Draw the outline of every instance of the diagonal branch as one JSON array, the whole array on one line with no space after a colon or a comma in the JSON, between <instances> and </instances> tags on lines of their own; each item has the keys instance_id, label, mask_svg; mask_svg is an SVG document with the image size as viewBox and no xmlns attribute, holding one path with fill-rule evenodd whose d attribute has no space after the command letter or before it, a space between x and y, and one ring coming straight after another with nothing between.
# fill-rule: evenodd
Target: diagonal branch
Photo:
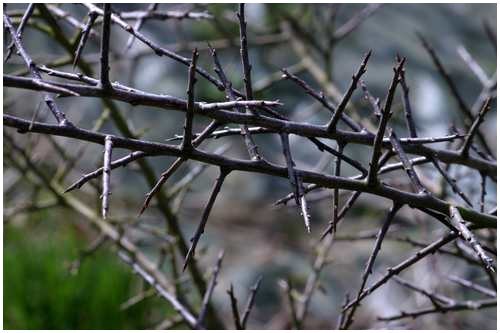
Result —
<instances>
[{"instance_id":1,"label":"diagonal branch","mask_svg":"<svg viewBox=\"0 0 500 333\"><path fill-rule=\"evenodd\" d=\"M259 289L262 280L262 276L259 276L256 281L254 285L251 287L250 292L244 311L243 315L241 318L241 325L242 329L246 329L246 325L251 311L253 307L255 301L256 295Z\"/></svg>"},{"instance_id":2,"label":"diagonal branch","mask_svg":"<svg viewBox=\"0 0 500 333\"><path fill-rule=\"evenodd\" d=\"M17 33L13 26L9 16L4 12L3 16L4 18L4 24L9 31L12 39L19 53L29 70L31 75L34 79L34 82L44 89L49 88L53 92L77 96L80 95L70 90L54 86L43 81L40 73L37 68L35 63L23 47L20 37ZM71 123L66 118L65 114L57 106L53 98L50 94L44 94L44 100L50 110L54 116L59 125L64 126L71 126Z\"/></svg>"},{"instance_id":3,"label":"diagonal branch","mask_svg":"<svg viewBox=\"0 0 500 333\"><path fill-rule=\"evenodd\" d=\"M399 158L403 165L403 167L409 178L413 186L415 191L420 194L430 194L427 190L422 184L414 169L412 164L404 151L398 138L394 130L390 127L389 132L390 140L394 150L398 154Z\"/></svg>"},{"instance_id":4,"label":"diagonal branch","mask_svg":"<svg viewBox=\"0 0 500 333\"><path fill-rule=\"evenodd\" d=\"M191 239L191 245L189 249L185 258L183 266L183 271L187 266L188 262L192 259L195 254L196 247L199 240L204 232L205 227L208 220L209 215L215 202L215 200L220 191L226 176L230 173L230 169L220 168L220 172L218 177L213 187L211 194L203 212L200 222L193 237Z\"/></svg>"},{"instance_id":5,"label":"diagonal branch","mask_svg":"<svg viewBox=\"0 0 500 333\"><path fill-rule=\"evenodd\" d=\"M493 264L493 260L486 254L481 245L477 240L473 233L469 229L465 223L459 211L456 207L450 205L450 223L460 232L460 236L469 243L470 246L481 260L485 266L489 270L494 271Z\"/></svg>"},{"instance_id":6,"label":"diagonal branch","mask_svg":"<svg viewBox=\"0 0 500 333\"><path fill-rule=\"evenodd\" d=\"M91 31L92 31L92 27L96 20L98 16L96 12L91 10L88 14L88 19L83 28L82 31L79 43L75 52L73 63L73 68L75 68L79 60L84 48Z\"/></svg>"},{"instance_id":7,"label":"diagonal branch","mask_svg":"<svg viewBox=\"0 0 500 333\"><path fill-rule=\"evenodd\" d=\"M474 115L471 110L466 104L459 92L453 80L449 74L444 67L441 61L438 57L435 51L432 47L427 41L421 34L417 34L417 35L425 49L426 49L439 73L443 78L448 86L453 96L457 102L461 111L467 118L469 124L474 121ZM478 137L482 145L489 155L493 155L493 154L484 136L481 132L478 132Z\"/></svg>"},{"instance_id":8,"label":"diagonal branch","mask_svg":"<svg viewBox=\"0 0 500 333\"><path fill-rule=\"evenodd\" d=\"M461 149L460 154L464 157L468 157L469 151L473 141L475 135L480 136L479 127L483 121L486 114L490 109L490 103L492 99L488 98L483 105L483 106L478 115L471 126Z\"/></svg>"},{"instance_id":9,"label":"diagonal branch","mask_svg":"<svg viewBox=\"0 0 500 333\"><path fill-rule=\"evenodd\" d=\"M371 49L365 56L356 74L353 74L351 84L346 92L343 96L332 117L327 126L327 131L332 132L336 130L337 124L340 118L342 113L350 100L353 93L357 87L358 82L362 76L366 71L367 63L371 55Z\"/></svg>"},{"instance_id":10,"label":"diagonal branch","mask_svg":"<svg viewBox=\"0 0 500 333\"><path fill-rule=\"evenodd\" d=\"M213 269L212 276L204 296L200 312L196 321L195 327L198 329L202 329L203 327L202 325L204 321L207 311L210 300L214 290L217 283L217 279L221 266L224 255L224 251L221 251L218 255L217 261L215 266Z\"/></svg>"},{"instance_id":11,"label":"diagonal branch","mask_svg":"<svg viewBox=\"0 0 500 333\"><path fill-rule=\"evenodd\" d=\"M385 236L390 226L393 219L397 212L402 206L394 202L392 207L386 216L385 220L378 234L374 247L370 256L366 264L361 283L356 300L360 300L361 296L362 295L367 281L370 274L372 274L373 266L378 253L380 250ZM352 324L354 315L357 307L359 305L359 301L352 306L350 313L347 316L343 325L343 329L347 329Z\"/></svg>"},{"instance_id":12,"label":"diagonal branch","mask_svg":"<svg viewBox=\"0 0 500 333\"><path fill-rule=\"evenodd\" d=\"M34 9L35 8L33 3L29 4L25 12L24 13L20 23L17 29L16 34L19 40L21 40L24 29L33 13ZM13 39L9 45L8 45L6 54L4 59L4 63L6 63L9 59L14 49L15 45L15 41Z\"/></svg>"},{"instance_id":13,"label":"diagonal branch","mask_svg":"<svg viewBox=\"0 0 500 333\"><path fill-rule=\"evenodd\" d=\"M393 78L391 82L384 107L380 119L377 132L374 141L373 146L373 150L367 181L367 183L373 185L377 183L377 174L379 167L379 160L381 153L382 148L382 144L385 132L389 119L392 115L391 108L393 99L399 79L405 60L404 57L394 69L394 73Z\"/></svg>"},{"instance_id":14,"label":"diagonal branch","mask_svg":"<svg viewBox=\"0 0 500 333\"><path fill-rule=\"evenodd\" d=\"M153 4L149 4L146 10L146 15L140 17L137 21L134 26L134 30L139 31L144 23L145 20L147 16L147 14L150 14L156 10L159 4L157 3L151 3ZM129 50L132 46L135 39L135 35L131 35L127 41L126 47L125 48L125 52Z\"/></svg>"}]
</instances>

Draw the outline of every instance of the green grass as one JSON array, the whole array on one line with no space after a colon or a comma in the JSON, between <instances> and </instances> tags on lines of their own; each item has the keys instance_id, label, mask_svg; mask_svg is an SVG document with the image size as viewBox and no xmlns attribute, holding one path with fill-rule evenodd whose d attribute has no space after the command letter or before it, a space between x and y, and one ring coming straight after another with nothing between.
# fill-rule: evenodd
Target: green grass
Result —
<instances>
[{"instance_id":1,"label":"green grass","mask_svg":"<svg viewBox=\"0 0 500 333\"><path fill-rule=\"evenodd\" d=\"M149 328L171 312L158 298L151 298L124 311L120 311L120 304L138 292L138 279L109 249L102 249L84 262L77 275L70 274L68 270L69 263L77 257L78 250L87 245L87 240L82 239L80 231L60 219L64 216L58 215L59 223L50 226L48 221L58 221L47 217L36 223L31 222L22 227L8 225L4 226L4 329L140 329Z\"/></svg>"}]
</instances>

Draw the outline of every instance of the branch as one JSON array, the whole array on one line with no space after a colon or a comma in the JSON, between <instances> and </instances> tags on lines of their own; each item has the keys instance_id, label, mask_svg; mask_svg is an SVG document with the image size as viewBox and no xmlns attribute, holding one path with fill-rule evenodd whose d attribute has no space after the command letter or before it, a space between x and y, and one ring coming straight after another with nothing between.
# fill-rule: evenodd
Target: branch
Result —
<instances>
[{"instance_id":1,"label":"branch","mask_svg":"<svg viewBox=\"0 0 500 333\"><path fill-rule=\"evenodd\" d=\"M55 92L77 96L79 94L67 89L61 89L45 82L43 80L34 62L23 47L20 37L21 37L14 28L8 15L4 12L3 16L4 18L4 24L9 31L12 39L20 55L29 69L31 75L34 79L33 82L43 89L49 89ZM64 126L71 126L71 123L67 120L65 115L57 106L53 98L49 94L45 94L43 99L54 116L59 125Z\"/></svg>"},{"instance_id":2,"label":"branch","mask_svg":"<svg viewBox=\"0 0 500 333\"><path fill-rule=\"evenodd\" d=\"M33 13L34 9L34 4L28 4L26 11L24 13L20 23L17 29L16 34L19 40L21 40L24 29ZM15 46L15 40L13 39L9 45L8 45L6 54L4 59L4 63L6 63L9 59Z\"/></svg>"},{"instance_id":3,"label":"branch","mask_svg":"<svg viewBox=\"0 0 500 333\"><path fill-rule=\"evenodd\" d=\"M432 47L425 39L422 34L417 34L422 44L431 57L434 64L438 71L445 81L449 88L453 96L457 102L461 111L467 118L469 122L474 121L474 116L470 109L462 98L454 82L438 57L435 51ZM491 150L489 147L485 138L481 132L479 132L478 136L482 145L486 150L488 154L493 155Z\"/></svg>"},{"instance_id":4,"label":"branch","mask_svg":"<svg viewBox=\"0 0 500 333\"><path fill-rule=\"evenodd\" d=\"M470 147L472 144L474 136L477 134L479 135L479 127L480 125L483 121L486 114L490 109L490 103L491 99L489 98L488 98L483 105L482 109L481 110L470 128L462 147L460 151L460 153L464 158L468 157Z\"/></svg>"},{"instance_id":5,"label":"branch","mask_svg":"<svg viewBox=\"0 0 500 333\"><path fill-rule=\"evenodd\" d=\"M232 170L238 170L266 174L288 178L287 168L267 162L259 161L250 161L231 159L197 150L192 151L188 154L181 151L178 147L144 140L131 139L114 136L112 145L116 148L124 148L136 151L141 151L158 155L181 156ZM308 183L319 184L324 187L331 188L338 187L342 189L371 193L405 204L420 208L428 208L444 214L449 214L449 203L434 197L423 197L419 195L403 191L381 184L374 186L367 185L364 181L346 178L330 176L305 170L297 169L303 181ZM85 130L75 127L63 127L35 122L34 121L31 132L35 132L74 138L103 145L106 135L99 133ZM463 217L478 226L496 228L496 217L481 213L465 207L458 207ZM28 131L31 122L19 118L4 114L4 126L14 127L24 133Z\"/></svg>"},{"instance_id":6,"label":"branch","mask_svg":"<svg viewBox=\"0 0 500 333\"><path fill-rule=\"evenodd\" d=\"M103 4L104 11L103 15L102 32L101 40L100 61L100 84L103 90L107 90L112 88L109 78L109 43L110 39L111 19L111 4L107 3Z\"/></svg>"},{"instance_id":7,"label":"branch","mask_svg":"<svg viewBox=\"0 0 500 333\"><path fill-rule=\"evenodd\" d=\"M95 12L91 10L88 14L88 19L83 28L82 31L79 43L75 52L73 63L73 68L76 68L75 67L78 62L83 51L83 49L90 34L93 25L98 16L99 15Z\"/></svg>"},{"instance_id":8,"label":"branch","mask_svg":"<svg viewBox=\"0 0 500 333\"><path fill-rule=\"evenodd\" d=\"M378 320L383 321L392 321L410 317L414 319L421 316L434 313L445 313L454 311L473 310L475 311L481 309L485 308L496 307L497 303L496 300L486 300L461 302L457 304L451 305L444 305L437 308L436 307L428 308L412 312L402 312L398 315L386 317L378 317Z\"/></svg>"},{"instance_id":9,"label":"branch","mask_svg":"<svg viewBox=\"0 0 500 333\"><path fill-rule=\"evenodd\" d=\"M250 294L247 301L244 312L242 317L241 324L242 329L246 329L246 326L248 318L253 307L257 292L260 286L262 278L260 275L257 279L257 280L250 290Z\"/></svg>"},{"instance_id":10,"label":"branch","mask_svg":"<svg viewBox=\"0 0 500 333\"><path fill-rule=\"evenodd\" d=\"M239 11L237 15L239 23L240 37L240 53L243 70L244 78L243 78L245 89L245 96L247 100L252 100L253 98L252 84L251 75L251 71L252 67L249 61L248 50L246 25L245 16L245 4L241 3L239 6ZM252 110L248 109L250 114L253 114Z\"/></svg>"},{"instance_id":11,"label":"branch","mask_svg":"<svg viewBox=\"0 0 500 333\"><path fill-rule=\"evenodd\" d=\"M374 138L373 150L367 181L367 183L373 185L377 183L378 162L381 154L383 137L384 137L386 127L390 118L392 114L391 109L393 99L399 79L401 71L404 65L405 59L403 58L394 69L394 74L388 93L386 100L379 123L378 128L375 139Z\"/></svg>"},{"instance_id":12,"label":"branch","mask_svg":"<svg viewBox=\"0 0 500 333\"><path fill-rule=\"evenodd\" d=\"M471 289L475 291L483 294L490 297L496 298L497 294L496 291L482 286L471 281L458 277L458 276L451 275L447 277L449 280L467 288Z\"/></svg>"},{"instance_id":13,"label":"branch","mask_svg":"<svg viewBox=\"0 0 500 333\"><path fill-rule=\"evenodd\" d=\"M357 295L356 300L357 301L352 307L350 312L344 322L343 329L348 329L351 324L352 324L354 315L364 290L367 281L370 274L372 274L373 266L376 258L380 250L385 236L390 226L393 219L397 212L402 206L398 204L394 203L392 207L388 213L380 230L377 237L374 247L370 256L366 264L364 272L362 278L362 282Z\"/></svg>"},{"instance_id":14,"label":"branch","mask_svg":"<svg viewBox=\"0 0 500 333\"><path fill-rule=\"evenodd\" d=\"M235 102L237 99L235 94L232 89L232 83L228 80L218 59L215 49L211 48L211 52L215 66L215 70L223 84L226 93L229 100ZM244 135L244 141L248 151L249 155L252 160L261 160L262 158L259 153L258 148L253 140L251 135L248 131L247 125L243 124L240 126L242 135ZM245 111L241 108L237 108L240 113L245 113Z\"/></svg>"},{"instance_id":15,"label":"branch","mask_svg":"<svg viewBox=\"0 0 500 333\"><path fill-rule=\"evenodd\" d=\"M371 49L365 56L363 61L360 66L356 74L352 76L351 84L346 92L342 98L342 99L335 111L334 115L332 117L327 126L327 131L332 132L336 130L337 123L340 118L342 113L350 100L352 95L354 91L357 87L357 84L361 77L366 71L367 63L371 55Z\"/></svg>"},{"instance_id":16,"label":"branch","mask_svg":"<svg viewBox=\"0 0 500 333\"><path fill-rule=\"evenodd\" d=\"M221 251L218 255L217 261L215 266L213 269L212 276L204 296L201 309L198 318L197 318L195 327L198 329L203 329L202 325L207 312L209 302L213 292L217 283L217 277L219 273L221 267L222 261L224 255L224 251Z\"/></svg>"},{"instance_id":17,"label":"branch","mask_svg":"<svg viewBox=\"0 0 500 333\"><path fill-rule=\"evenodd\" d=\"M103 173L102 182L102 186L103 190L102 195L102 215L103 219L106 219L109 208L109 195L111 194L110 187L110 183L111 167L110 169L112 151L113 143L111 136L106 136L105 140L104 153Z\"/></svg>"},{"instance_id":18,"label":"branch","mask_svg":"<svg viewBox=\"0 0 500 333\"><path fill-rule=\"evenodd\" d=\"M191 245L185 258L183 266L183 271L187 266L188 262L193 258L197 244L203 233L210 213L216 198L221 189L221 188L226 176L229 174L230 170L224 168L220 168L219 176L216 181L213 187L211 194L203 212L200 222L196 231L194 235L191 239Z\"/></svg>"},{"instance_id":19,"label":"branch","mask_svg":"<svg viewBox=\"0 0 500 333\"><path fill-rule=\"evenodd\" d=\"M355 15L348 21L336 30L334 34L334 39L338 42L346 37L356 29L370 16L377 10L382 6L379 4L369 4L361 11Z\"/></svg>"},{"instance_id":20,"label":"branch","mask_svg":"<svg viewBox=\"0 0 500 333\"><path fill-rule=\"evenodd\" d=\"M406 83L405 73L405 69L403 68L400 73L400 81L401 87L403 91L403 96L402 96L407 126L410 134L410 138L417 138L418 136L416 127L411 106L409 95L409 88Z\"/></svg>"},{"instance_id":21,"label":"branch","mask_svg":"<svg viewBox=\"0 0 500 333\"><path fill-rule=\"evenodd\" d=\"M394 131L390 127L389 132L390 132L389 136L394 149L398 155L400 160L402 163L405 171L410 179L413 186L416 192L420 194L430 194L427 190L422 184L414 169L412 164L401 146L399 139Z\"/></svg>"},{"instance_id":22,"label":"branch","mask_svg":"<svg viewBox=\"0 0 500 333\"><path fill-rule=\"evenodd\" d=\"M159 4L157 3L151 3L153 4L149 4L144 14L145 15L138 18L137 21L134 26L134 30L139 31L144 23L144 22L148 15L149 15L156 10ZM126 52L130 49L133 44L135 37L134 35L131 35L127 41L126 47L125 48L125 52ZM123 18L123 15L127 13L121 13L121 17Z\"/></svg>"},{"instance_id":23,"label":"branch","mask_svg":"<svg viewBox=\"0 0 500 333\"><path fill-rule=\"evenodd\" d=\"M465 223L459 211L456 207L450 205L450 223L460 232L460 236L469 243L470 246L478 256L488 270L494 271L493 264L492 266L493 261L484 251L482 247L474 235L469 229Z\"/></svg>"},{"instance_id":24,"label":"branch","mask_svg":"<svg viewBox=\"0 0 500 333\"><path fill-rule=\"evenodd\" d=\"M192 127L194 111L194 86L196 82L195 73L196 75L196 62L199 55L198 51L195 49L193 49L191 64L189 68L188 82L187 95L188 96L186 109L187 109L186 113L184 129L184 135L183 140L181 144L181 150L185 151L193 149L192 142Z\"/></svg>"},{"instance_id":25,"label":"branch","mask_svg":"<svg viewBox=\"0 0 500 333\"><path fill-rule=\"evenodd\" d=\"M212 104L195 103L195 111L203 115L224 123L234 123L257 126L261 126L278 131L283 131L303 136L314 141L315 144L319 142L317 138L327 138L352 143L368 145L372 146L374 141L373 135L368 133L360 133L338 130L334 133L328 133L323 126L302 123L279 119L262 116L258 117L221 110L214 110ZM185 111L187 101L166 95L158 95L142 92L135 89L115 84L113 91L103 92L100 88L73 84L62 84L55 82L49 83L70 88L81 96L104 97L139 105L151 106L164 109L168 108L174 110ZM404 144L404 148L407 153L425 156L434 155L443 162L465 165L487 173L490 178L496 179L496 162L487 159L471 157L464 159L456 152L444 149L433 149L422 145ZM4 75L4 86L40 90L39 86L31 79ZM383 147L390 147L389 139L383 139ZM240 101L241 105L248 101Z\"/></svg>"},{"instance_id":26,"label":"branch","mask_svg":"<svg viewBox=\"0 0 500 333\"><path fill-rule=\"evenodd\" d=\"M230 298L232 312L235 325L235 329L240 330L244 329L241 325L241 324L238 307L238 302L234 294L233 286L231 283L230 288L227 292Z\"/></svg>"}]
</instances>

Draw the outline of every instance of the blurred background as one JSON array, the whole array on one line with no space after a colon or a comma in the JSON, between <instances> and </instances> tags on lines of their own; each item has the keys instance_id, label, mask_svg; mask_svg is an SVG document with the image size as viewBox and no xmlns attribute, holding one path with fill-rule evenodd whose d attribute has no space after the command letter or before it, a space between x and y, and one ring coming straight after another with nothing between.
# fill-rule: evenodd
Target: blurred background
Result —
<instances>
[{"instance_id":1,"label":"blurred background","mask_svg":"<svg viewBox=\"0 0 500 333\"><path fill-rule=\"evenodd\" d=\"M71 264L97 235L86 220L68 209L60 208L43 186L26 182L26 175L14 167L11 157L14 153L4 145L4 329L134 329L157 328L173 310L155 296L131 305L126 302L144 288L141 281L116 256L112 246L106 245L83 261L79 271L71 270ZM496 50L489 41L484 29L485 22L496 32L496 4L385 4L379 8L354 31L331 47L328 63L306 42L305 51L341 93L346 90L365 53L373 51L364 80L372 93L383 100L392 75L396 53L407 58L406 75L416 122L421 136L440 136L448 134L452 123L462 130L462 116L446 85L416 36L419 31L433 46L456 83L467 104L472 105L484 87L456 51L462 45L490 77L496 74ZM287 303L279 282L290 279L296 288L303 288L316 254L314 249L331 216L331 195L320 191L309 194L312 234L306 234L297 206L273 206L273 202L290 193L290 185L286 179L233 171L226 181L212 211L198 250L201 266L209 268L222 248L226 254L214 298L217 309L230 318L230 304L226 291L232 282L239 299L246 300L249 288L260 275L263 279L249 323L249 328L286 328L289 322ZM297 51L287 34L285 22L295 22L321 41L367 6L362 4L253 4L246 5L252 73L256 99L281 100L285 105L278 110L293 120L321 124L328 120L330 114L292 82L280 79L280 68L288 68L319 90L323 89L315 76L304 67L305 54ZM235 14L237 4L160 4L160 10L206 11L215 17L210 20L147 20L140 31L167 48L190 58L193 41L200 49L199 65L214 74L212 59L206 47L207 40L216 48L225 71L235 88L242 88L238 22ZM496 308L429 316L389 323L379 322L376 318L424 306L429 301L390 281L365 300L358 312L353 328L492 329L496 328ZM127 51L128 34L113 25L111 42L111 79L142 90L185 98L187 68L167 58L156 56L137 39ZM374 239L335 242L330 253L332 263L321 272L321 285L312 300L306 327L322 329L334 326L346 291L355 294ZM29 147L33 161L46 175L57 176L63 187L68 187L82 175L99 167L102 162L102 147L78 142L70 139L33 134L21 135L9 128L3 128L20 146ZM453 274L481 283L487 283L480 269L454 257L433 255L406 271L402 276L422 287L447 293L457 299L472 299L478 296L440 278ZM118 103L120 110L135 133L145 139L161 142L182 133L183 113ZM149 188L133 164L112 172L112 195L110 213L113 219L125 223L134 221ZM179 205L178 219L186 239L194 232L216 176L217 169L208 166L171 205ZM24 44L36 62L71 72L71 60L63 48L54 41L44 22L36 13L23 34ZM339 231L339 235L369 234L377 231L390 202L364 193L348 214ZM58 100L58 104L74 124L89 129L102 121L101 133L118 133L100 99L72 97ZM428 244L444 232L442 225L405 207L398 214L390 235L404 234ZM3 88L4 112L30 120L42 97L32 91ZM317 168L331 174L333 167L305 138L290 135L290 142L295 162L299 168ZM390 266L399 263L415 251L405 243L387 240L376 262L373 281ZM279 137L270 133L254 136L261 152L269 161L284 164ZM226 137L207 141L201 149L212 151L228 143L227 156L248 158L241 137ZM451 171L463 188L476 188L473 198L477 199L480 176L466 169L452 167ZM99 212L99 178L92 187L88 184L72 193ZM223 101L225 95L200 78L196 87L196 101ZM399 92L394 105L393 125L400 137L407 136ZM482 126L489 143L496 147L496 109L495 105ZM99 39L91 36L82 57L98 69ZM160 228L165 223L153 204L140 218L141 223ZM63 4L57 7L83 23L88 10L81 5ZM138 234L135 238L145 252L153 256L159 239ZM366 165L370 155L369 147L351 146L346 153ZM4 67L4 74L25 72L21 57L14 55ZM369 106L358 89L351 100L362 115L370 119ZM199 165L189 161L164 186L166 190ZM148 158L158 176L175 160L167 157ZM489 182L486 211L496 207L496 184ZM57 18L67 38L76 38L78 31L63 18ZM436 183L437 176L431 168L418 168L429 187ZM148 4L113 4L113 9L120 11L144 10ZM65 160L55 147L62 149L69 158L79 157L70 172L63 172ZM195 116L195 128L198 132L208 124L207 119ZM38 121L54 121L43 107L37 117ZM9 4L6 10L21 13L27 5ZM127 155L126 150L113 150L114 158ZM344 176L357 174L347 167L342 170ZM4 52L9 41L4 32ZM386 181L398 181L393 173Z\"/></svg>"}]
</instances>

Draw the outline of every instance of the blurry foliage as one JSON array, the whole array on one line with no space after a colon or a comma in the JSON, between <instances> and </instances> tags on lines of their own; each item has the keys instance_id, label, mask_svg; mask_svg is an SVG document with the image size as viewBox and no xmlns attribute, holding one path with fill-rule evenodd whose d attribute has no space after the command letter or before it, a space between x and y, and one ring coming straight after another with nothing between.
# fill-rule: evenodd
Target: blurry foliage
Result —
<instances>
[{"instance_id":1,"label":"blurry foliage","mask_svg":"<svg viewBox=\"0 0 500 333\"><path fill-rule=\"evenodd\" d=\"M88 245L80 232L73 225L67 224L68 214L36 213L21 226L7 224L4 228L4 299L4 329L145 329L150 327L156 317L162 318L171 312L165 304L156 298L151 298L122 311L119 307L139 290L138 280L130 272L129 268L117 261L115 256L106 249L101 249L98 254L83 261L78 274L74 275L69 273L69 264L78 256L78 250Z\"/></svg>"}]
</instances>

